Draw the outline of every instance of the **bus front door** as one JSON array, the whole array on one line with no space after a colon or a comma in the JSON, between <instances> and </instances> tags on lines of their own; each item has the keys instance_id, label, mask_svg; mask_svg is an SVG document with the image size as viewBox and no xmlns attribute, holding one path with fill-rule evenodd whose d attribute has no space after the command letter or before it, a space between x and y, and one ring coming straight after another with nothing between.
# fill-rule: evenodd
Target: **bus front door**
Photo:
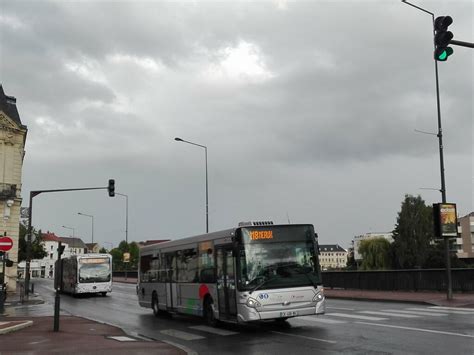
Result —
<instances>
[{"instance_id":1,"label":"bus front door","mask_svg":"<svg viewBox=\"0 0 474 355\"><path fill-rule=\"evenodd\" d=\"M237 313L236 304L236 291L235 272L234 259L232 254L232 250L230 246L217 248L217 281L218 301L220 318L222 319L235 317Z\"/></svg>"}]
</instances>

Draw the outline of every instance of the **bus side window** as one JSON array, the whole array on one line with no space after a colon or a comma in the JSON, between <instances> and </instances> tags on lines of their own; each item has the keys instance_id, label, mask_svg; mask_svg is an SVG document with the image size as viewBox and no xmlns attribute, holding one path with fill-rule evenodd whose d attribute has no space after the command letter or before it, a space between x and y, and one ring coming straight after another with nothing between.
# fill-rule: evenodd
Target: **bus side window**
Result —
<instances>
[{"instance_id":1,"label":"bus side window","mask_svg":"<svg viewBox=\"0 0 474 355\"><path fill-rule=\"evenodd\" d=\"M215 273L214 256L214 252L212 242L203 242L199 244L199 260L198 264L199 276L199 281L202 283L211 283L215 282Z\"/></svg>"}]
</instances>

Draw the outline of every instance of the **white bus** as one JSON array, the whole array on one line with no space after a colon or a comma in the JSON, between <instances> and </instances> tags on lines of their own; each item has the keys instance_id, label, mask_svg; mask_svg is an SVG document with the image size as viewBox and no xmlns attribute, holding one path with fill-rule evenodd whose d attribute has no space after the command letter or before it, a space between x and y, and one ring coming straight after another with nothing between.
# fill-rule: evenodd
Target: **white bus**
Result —
<instances>
[{"instance_id":1,"label":"white bus","mask_svg":"<svg viewBox=\"0 0 474 355\"><path fill-rule=\"evenodd\" d=\"M73 255L62 259L56 262L56 272L60 280L59 285L60 291L73 294L86 294L99 293L103 296L112 291L112 256L109 254L85 254L83 255Z\"/></svg>"},{"instance_id":2,"label":"white bus","mask_svg":"<svg viewBox=\"0 0 474 355\"><path fill-rule=\"evenodd\" d=\"M319 265L317 239L313 226L308 224L275 225L271 222L249 222L240 224L237 228L147 246L140 248L139 277L137 287L139 306L151 308L156 316L166 312L191 314L204 317L208 324L214 326L220 321L243 323L262 320L286 320L287 318L306 315L325 314L325 301Z\"/></svg>"}]
</instances>

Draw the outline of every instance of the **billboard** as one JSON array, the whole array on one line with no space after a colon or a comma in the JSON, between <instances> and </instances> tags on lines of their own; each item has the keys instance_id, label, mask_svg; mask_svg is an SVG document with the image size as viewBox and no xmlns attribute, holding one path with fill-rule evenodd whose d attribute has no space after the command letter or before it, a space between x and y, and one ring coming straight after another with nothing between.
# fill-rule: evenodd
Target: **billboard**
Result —
<instances>
[{"instance_id":1,"label":"billboard","mask_svg":"<svg viewBox=\"0 0 474 355\"><path fill-rule=\"evenodd\" d=\"M457 221L456 204L452 203L439 203L433 205L434 218L435 228L435 232L437 236L442 237L455 237L458 235L457 230Z\"/></svg>"}]
</instances>

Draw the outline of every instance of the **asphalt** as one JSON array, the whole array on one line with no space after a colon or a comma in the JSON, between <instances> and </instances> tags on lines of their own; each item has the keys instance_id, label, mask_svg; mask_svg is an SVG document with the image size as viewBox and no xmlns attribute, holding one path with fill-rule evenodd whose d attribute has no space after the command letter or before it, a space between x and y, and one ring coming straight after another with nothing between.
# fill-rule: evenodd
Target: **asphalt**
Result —
<instances>
[{"instance_id":1,"label":"asphalt","mask_svg":"<svg viewBox=\"0 0 474 355\"><path fill-rule=\"evenodd\" d=\"M54 317L32 317L24 318L7 316L9 307L28 307L43 302L38 294L26 301L20 301L16 294L10 294L6 304L4 313L0 313L0 355L25 353L34 354L66 353L73 354L160 354L187 354L186 350L168 343L130 335L118 327L75 316L60 316L59 331L53 332ZM474 308L474 293L454 293L452 299L448 300L446 293L434 292L401 292L331 289L325 289L325 294L328 299L349 299L358 300L421 303L440 306ZM136 283L135 279L115 278L114 282Z\"/></svg>"}]
</instances>

